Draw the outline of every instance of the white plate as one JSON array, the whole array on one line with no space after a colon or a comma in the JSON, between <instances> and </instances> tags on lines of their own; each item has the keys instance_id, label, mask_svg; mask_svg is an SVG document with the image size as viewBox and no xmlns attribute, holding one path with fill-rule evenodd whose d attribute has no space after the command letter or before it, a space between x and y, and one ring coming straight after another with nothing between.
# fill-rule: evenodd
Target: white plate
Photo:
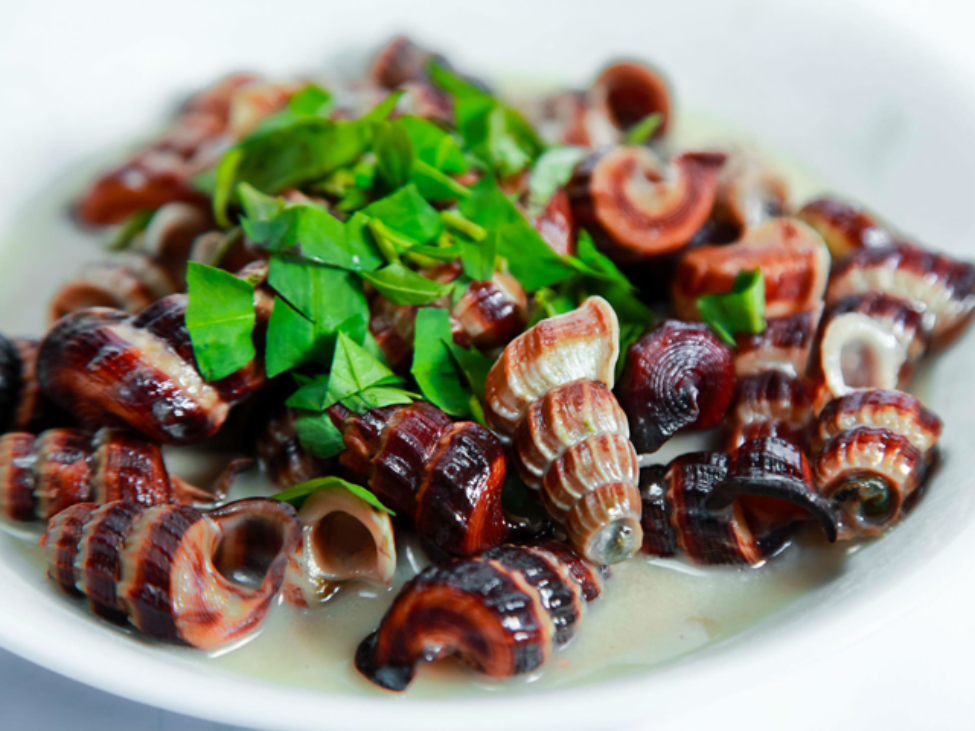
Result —
<instances>
[{"instance_id":1,"label":"white plate","mask_svg":"<svg viewBox=\"0 0 975 731\"><path fill-rule=\"evenodd\" d=\"M465 67L508 76L527 74L581 84L607 57L626 54L652 58L671 74L681 104L706 111L805 164L830 187L860 199L932 245L973 258L972 175L975 165L973 94L956 78L878 20L828 0L801 9L777 2L688 1L663 4L609 2L353 2L203 3L179 0L151 13L139 4L123 1L34 2L17 8L0 37L0 161L0 237L11 246L0 254L3 277L20 284L0 290L0 330L18 331L40 327L41 300L23 302L25 288L44 293L90 252L31 237L31 227L20 227L13 242L6 227L57 185L65 172L90 167L90 159L150 130L177 95L235 67L288 73L405 30L444 50ZM51 589L8 539L0 542L0 644L38 663L110 692L188 713L244 725L290 728L615 728L640 718L665 723L707 703L719 703L756 684L784 675L829 697L830 687L887 671L868 655L856 669L837 668L826 678L802 667L828 657L955 582L975 597L964 560L975 551L975 453L975 393L970 385L975 339L971 332L936 364L922 396L945 419L945 463L914 516L887 538L851 559L840 576L783 612L732 641L645 676L569 692L475 700L423 702L405 698L329 696L210 672L100 626L51 599ZM950 647L932 649L928 661L951 660ZM915 641L923 630L904 627ZM910 705L910 687L898 703Z\"/></svg>"}]
</instances>

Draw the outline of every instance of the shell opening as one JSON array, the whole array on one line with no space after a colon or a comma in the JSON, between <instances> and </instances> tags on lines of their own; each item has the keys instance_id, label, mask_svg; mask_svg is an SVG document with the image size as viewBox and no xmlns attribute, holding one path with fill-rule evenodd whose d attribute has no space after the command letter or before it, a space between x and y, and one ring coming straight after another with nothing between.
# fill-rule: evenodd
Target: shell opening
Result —
<instances>
[{"instance_id":1,"label":"shell opening","mask_svg":"<svg viewBox=\"0 0 975 731\"><path fill-rule=\"evenodd\" d=\"M285 526L260 516L243 514L221 521L223 533L213 556L213 566L229 581L248 588L256 588L260 586L274 561L279 555L284 547L287 531Z\"/></svg>"},{"instance_id":2,"label":"shell opening","mask_svg":"<svg viewBox=\"0 0 975 731\"><path fill-rule=\"evenodd\" d=\"M822 342L822 367L827 385L834 397L840 397L858 389L872 388L893 389L897 387L901 368L907 359L907 353L895 336L875 320L861 313L848 313L834 319L828 326Z\"/></svg>"},{"instance_id":3,"label":"shell opening","mask_svg":"<svg viewBox=\"0 0 975 731\"><path fill-rule=\"evenodd\" d=\"M862 526L881 526L890 522L898 514L899 507L896 495L886 480L878 475L867 474L850 477L842 484L834 500L838 503L844 503L844 515Z\"/></svg>"},{"instance_id":4,"label":"shell opening","mask_svg":"<svg viewBox=\"0 0 975 731\"><path fill-rule=\"evenodd\" d=\"M358 518L344 511L335 511L325 516L316 523L309 537L311 544L311 552L318 567L324 574L344 577L363 576L373 576L379 563L375 539L368 529Z\"/></svg>"},{"instance_id":5,"label":"shell opening","mask_svg":"<svg viewBox=\"0 0 975 731\"><path fill-rule=\"evenodd\" d=\"M630 518L622 518L609 523L595 534L585 552L586 556L595 563L603 565L615 564L627 559L639 549L642 542L642 531L637 520Z\"/></svg>"}]
</instances>

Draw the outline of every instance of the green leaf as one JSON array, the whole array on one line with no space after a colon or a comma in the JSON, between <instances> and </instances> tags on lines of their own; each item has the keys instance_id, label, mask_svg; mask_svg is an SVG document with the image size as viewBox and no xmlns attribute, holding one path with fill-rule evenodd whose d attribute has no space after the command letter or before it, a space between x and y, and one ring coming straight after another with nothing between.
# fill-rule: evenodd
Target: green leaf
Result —
<instances>
[{"instance_id":1,"label":"green leaf","mask_svg":"<svg viewBox=\"0 0 975 731\"><path fill-rule=\"evenodd\" d=\"M471 196L471 191L460 183L432 166L419 159L414 159L410 178L422 196L428 200L438 201L465 198Z\"/></svg>"},{"instance_id":2,"label":"green leaf","mask_svg":"<svg viewBox=\"0 0 975 731\"><path fill-rule=\"evenodd\" d=\"M254 289L252 284L225 271L191 261L187 268L188 301L185 318L198 367L206 381L215 381L228 376L252 362L256 355L252 337L255 322Z\"/></svg>"},{"instance_id":3,"label":"green leaf","mask_svg":"<svg viewBox=\"0 0 975 731\"><path fill-rule=\"evenodd\" d=\"M484 399L486 377L496 361L492 358L488 358L474 348L469 349L460 347L451 340L447 342L452 356L476 399ZM482 424L484 419L479 419Z\"/></svg>"},{"instance_id":4,"label":"green leaf","mask_svg":"<svg viewBox=\"0 0 975 731\"><path fill-rule=\"evenodd\" d=\"M237 146L227 151L223 156L216 167L215 182L215 188L212 195L214 215L217 224L222 228L229 228L232 224L228 216L227 210L230 204L236 178L244 157L243 151Z\"/></svg>"},{"instance_id":5,"label":"green leaf","mask_svg":"<svg viewBox=\"0 0 975 731\"><path fill-rule=\"evenodd\" d=\"M486 176L472 188L473 196L460 202L461 211L470 219L484 228L495 232L497 239L497 255L506 259L511 272L529 293L568 278L574 271L573 266L556 253L551 248L517 208L500 189L492 176Z\"/></svg>"},{"instance_id":6,"label":"green leaf","mask_svg":"<svg viewBox=\"0 0 975 731\"><path fill-rule=\"evenodd\" d=\"M645 117L629 129L625 135L625 142L629 145L643 145L650 139L659 128L663 122L663 114L656 112Z\"/></svg>"},{"instance_id":7,"label":"green leaf","mask_svg":"<svg viewBox=\"0 0 975 731\"><path fill-rule=\"evenodd\" d=\"M765 295L764 280L760 269L751 271L738 273L731 292L723 294L706 295L697 299L697 308L702 318L724 342L730 345L735 345L734 334L739 332L756 334L761 332L766 328L765 313Z\"/></svg>"},{"instance_id":8,"label":"green leaf","mask_svg":"<svg viewBox=\"0 0 975 731\"><path fill-rule=\"evenodd\" d=\"M410 137L405 128L397 121L383 122L376 125L373 149L377 158L377 172L379 177L388 189L396 189L409 183L413 162L414 151Z\"/></svg>"},{"instance_id":9,"label":"green leaf","mask_svg":"<svg viewBox=\"0 0 975 731\"><path fill-rule=\"evenodd\" d=\"M379 408L392 405L408 404L415 400L420 398L420 396L400 388L376 385L365 389L342 400L343 405L352 410L360 413L373 408Z\"/></svg>"},{"instance_id":10,"label":"green leaf","mask_svg":"<svg viewBox=\"0 0 975 731\"><path fill-rule=\"evenodd\" d=\"M307 481L271 496L272 499L290 503L306 498L313 493L328 489L343 489L369 504L374 509L395 516L394 512L382 504L375 495L365 488L346 481L338 477L332 476L327 476Z\"/></svg>"},{"instance_id":11,"label":"green leaf","mask_svg":"<svg viewBox=\"0 0 975 731\"><path fill-rule=\"evenodd\" d=\"M415 158L443 173L450 174L460 174L467 171L468 166L462 150L453 136L430 121L415 116L403 115L394 121L402 127L411 140Z\"/></svg>"},{"instance_id":12,"label":"green leaf","mask_svg":"<svg viewBox=\"0 0 975 731\"><path fill-rule=\"evenodd\" d=\"M424 397L450 415L463 418L470 415L470 393L465 387L455 359L451 352L452 335L449 313L444 308L420 308L416 314L413 361L411 371Z\"/></svg>"},{"instance_id":13,"label":"green leaf","mask_svg":"<svg viewBox=\"0 0 975 731\"><path fill-rule=\"evenodd\" d=\"M321 413L309 411L298 411L295 420L295 426L301 445L308 451L319 458L326 459L336 456L345 449L344 439L341 432L332 422L328 413Z\"/></svg>"},{"instance_id":14,"label":"green leaf","mask_svg":"<svg viewBox=\"0 0 975 731\"><path fill-rule=\"evenodd\" d=\"M459 238L460 256L464 271L470 278L476 281L486 281L491 279L494 273L498 247L498 236L496 231L492 231L485 240L480 243L467 241Z\"/></svg>"},{"instance_id":15,"label":"green leaf","mask_svg":"<svg viewBox=\"0 0 975 731\"><path fill-rule=\"evenodd\" d=\"M135 238L147 228L156 212L155 210L140 210L130 215L116 230L109 242L107 248L112 251L123 250L129 247Z\"/></svg>"},{"instance_id":16,"label":"green leaf","mask_svg":"<svg viewBox=\"0 0 975 731\"><path fill-rule=\"evenodd\" d=\"M343 399L363 391L372 386L401 382L399 378L387 367L344 333L339 330L329 377L326 400L323 409Z\"/></svg>"},{"instance_id":17,"label":"green leaf","mask_svg":"<svg viewBox=\"0 0 975 731\"><path fill-rule=\"evenodd\" d=\"M552 288L548 287L536 291L534 299L532 315L528 327L532 327L542 320L569 312L577 306L575 299Z\"/></svg>"},{"instance_id":18,"label":"green leaf","mask_svg":"<svg viewBox=\"0 0 975 731\"><path fill-rule=\"evenodd\" d=\"M330 110L332 96L328 91L314 84L309 84L294 94L293 94L288 103L288 109L294 116L322 116Z\"/></svg>"},{"instance_id":19,"label":"green leaf","mask_svg":"<svg viewBox=\"0 0 975 731\"><path fill-rule=\"evenodd\" d=\"M533 217L541 214L555 193L569 182L576 166L585 158L589 151L585 148L568 146L551 149L543 153L536 162L529 176L528 215Z\"/></svg>"},{"instance_id":20,"label":"green leaf","mask_svg":"<svg viewBox=\"0 0 975 731\"><path fill-rule=\"evenodd\" d=\"M370 204L361 212L365 215L377 219L390 228L404 235L418 243L426 243L437 238L443 230L443 224L436 210L425 200L414 185L408 185L388 196Z\"/></svg>"},{"instance_id":21,"label":"green leaf","mask_svg":"<svg viewBox=\"0 0 975 731\"><path fill-rule=\"evenodd\" d=\"M451 285L437 282L426 278L401 264L394 263L374 272L364 272L361 277L369 282L385 297L393 303L405 305L424 305L435 301L448 294L451 289Z\"/></svg>"}]
</instances>

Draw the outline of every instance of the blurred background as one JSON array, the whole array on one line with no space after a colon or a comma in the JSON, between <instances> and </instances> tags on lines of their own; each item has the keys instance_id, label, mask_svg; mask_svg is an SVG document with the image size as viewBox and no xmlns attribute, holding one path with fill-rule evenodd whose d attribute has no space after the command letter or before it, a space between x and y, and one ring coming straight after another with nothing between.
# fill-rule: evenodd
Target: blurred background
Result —
<instances>
[{"instance_id":1,"label":"blurred background","mask_svg":"<svg viewBox=\"0 0 975 731\"><path fill-rule=\"evenodd\" d=\"M117 64L137 64L147 85L160 84L192 90L216 74L236 67L214 67L218 56L205 47L192 48L178 42L183 28L213 27L214 44L224 47L233 35L233 20L208 11L206 2L152 4L117 2L116 12L87 13L84 1L34 3L2 0L0 10L0 107L12 121L21 154L48 158L80 154L79 150L108 148L113 140L90 138L91 124L78 124L85 138L73 134L73 101L86 96L86 77L109 77ZM705 698L677 724L665 729L766 728L809 730L835 726L901 730L924 728L971 728L971 672L955 674L905 665L899 658L922 656L930 646L972 645L975 634L968 607L952 600L951 586L942 595L927 597L923 606L901 619L924 624L928 629L905 640L894 625L869 632L840 656L821 662L822 688L795 687L786 674L715 709ZM231 727L181 716L111 696L56 675L0 649L0 729L49 729L53 731L225 730ZM975 90L975 8L970 0L848 0L851 14L864 34L871 32L864 11L875 14L875 22L898 26L902 36L929 50L950 73L966 75ZM61 149L32 149L29 125L17 126L17 110L31 104L38 93L60 93L58 113L47 122L63 130ZM157 109L127 109L106 99L104 115L132 117L122 125L135 131L163 113L172 99L161 98ZM240 2L239 12L251 18L267 16L278 32L286 32L287 3ZM277 66L260 49L241 43L234 53L237 67L284 73L298 69ZM517 13L516 2L457 2L457 13L469 13L474 23L479 14ZM186 66L170 62L175 53L199 55L203 71L195 78L171 78L174 70L184 74ZM30 60L36 54L56 54L64 59L63 77L49 78L50 66L35 67ZM871 666L888 668L883 677L857 673L858 658L871 657ZM329 48L308 47L303 54L310 66L330 58ZM144 44L135 31L145 23L165 30ZM0 174L0 197L11 194L21 182ZM728 0L728 5L745 14L754 11L749 0ZM557 37L539 29L538 43L557 43ZM99 60L91 65L72 64L74 54ZM904 693L924 700L905 707L898 701ZM813 1L781 0L790 4L816 6ZM562 10L562 3L552 0L553 16ZM558 74L560 69L542 69L543 74ZM842 718L836 718L836 707L844 708ZM303 22L297 14L290 22Z\"/></svg>"}]
</instances>

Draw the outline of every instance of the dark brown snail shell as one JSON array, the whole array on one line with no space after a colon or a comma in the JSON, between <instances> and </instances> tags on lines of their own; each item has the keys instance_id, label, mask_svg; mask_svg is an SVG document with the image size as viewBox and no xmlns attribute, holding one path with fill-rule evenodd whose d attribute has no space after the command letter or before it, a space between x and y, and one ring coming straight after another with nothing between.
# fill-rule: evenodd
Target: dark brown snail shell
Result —
<instances>
[{"instance_id":1,"label":"dark brown snail shell","mask_svg":"<svg viewBox=\"0 0 975 731\"><path fill-rule=\"evenodd\" d=\"M499 679L534 671L546 661L557 645L565 644L574 634L587 602L596 599L602 591L598 571L564 546L548 543L535 546L500 546L480 556L426 569L405 586L383 618L380 628L361 643L354 658L357 669L374 684L391 691L404 691L413 680L418 663L454 656L478 672Z\"/></svg>"},{"instance_id":2,"label":"dark brown snail shell","mask_svg":"<svg viewBox=\"0 0 975 731\"><path fill-rule=\"evenodd\" d=\"M160 299L135 316L114 309L94 308L73 313L58 321L41 343L37 364L37 379L46 394L57 404L81 420L96 425L126 425L162 444L191 444L200 442L218 432L231 407L255 391L265 381L261 357L230 376L212 383L205 382L197 368L189 333L185 323L187 295L176 294ZM269 295L260 288L254 293L259 325L270 315ZM255 328L255 346L262 351L261 327Z\"/></svg>"},{"instance_id":3,"label":"dark brown snail shell","mask_svg":"<svg viewBox=\"0 0 975 731\"><path fill-rule=\"evenodd\" d=\"M568 189L576 224L590 232L598 244L620 262L635 262L670 253L684 247L707 220L713 206L718 174L726 158L720 153L689 152L673 158L667 171L648 147L618 147L594 154L578 166Z\"/></svg>"},{"instance_id":4,"label":"dark brown snail shell","mask_svg":"<svg viewBox=\"0 0 975 731\"><path fill-rule=\"evenodd\" d=\"M290 409L284 409L267 417L265 425L256 438L254 443L255 455L259 465L272 483L282 490L318 477L328 474L330 462L314 457L300 444L295 421L295 412Z\"/></svg>"},{"instance_id":5,"label":"dark brown snail shell","mask_svg":"<svg viewBox=\"0 0 975 731\"><path fill-rule=\"evenodd\" d=\"M885 428L859 426L839 433L826 442L813 461L814 478L820 494L835 504L839 525L839 539L878 535L902 517L906 502L923 482L926 475L927 467L924 457L908 438Z\"/></svg>"},{"instance_id":6,"label":"dark brown snail shell","mask_svg":"<svg viewBox=\"0 0 975 731\"><path fill-rule=\"evenodd\" d=\"M679 430L686 428L710 428L720 423L731 404L735 391L735 380L733 354L704 324L668 320L630 346L617 390L618 398L630 421L635 446L640 453L654 452Z\"/></svg>"},{"instance_id":7,"label":"dark brown snail shell","mask_svg":"<svg viewBox=\"0 0 975 731\"><path fill-rule=\"evenodd\" d=\"M443 59L404 36L397 36L387 43L374 57L369 74L370 78L376 85L389 90L395 90L410 82L426 80L427 76L427 68L430 62L435 60L442 63Z\"/></svg>"},{"instance_id":8,"label":"dark brown snail shell","mask_svg":"<svg viewBox=\"0 0 975 731\"><path fill-rule=\"evenodd\" d=\"M697 299L704 295L730 292L738 273L761 270L765 284L766 318L786 317L814 309L821 304L829 273L830 260L828 250L818 233L800 221L790 218L776 218L746 232L740 242L727 246L704 246L688 250L680 258L673 280L672 291L677 317L688 320L700 319L697 309Z\"/></svg>"},{"instance_id":9,"label":"dark brown snail shell","mask_svg":"<svg viewBox=\"0 0 975 731\"><path fill-rule=\"evenodd\" d=\"M472 422L454 423L446 413L426 401L373 409L359 415L338 405L330 409L331 418L343 435L346 448L339 460L353 479L367 485L382 503L413 523L416 531L426 543L449 555L463 556L476 554L502 543L510 529L501 506L501 494L506 471L505 458L501 443L490 431Z\"/></svg>"},{"instance_id":10,"label":"dark brown snail shell","mask_svg":"<svg viewBox=\"0 0 975 731\"><path fill-rule=\"evenodd\" d=\"M729 456L716 452L700 452L682 455L666 466L657 465L641 469L640 487L643 500L643 552L667 558L681 552L694 562L701 564L759 564L783 548L792 534L792 524L771 526L760 532L752 528L740 502L736 500L728 509L716 512L707 506L715 486L727 479L730 465Z\"/></svg>"},{"instance_id":11,"label":"dark brown snail shell","mask_svg":"<svg viewBox=\"0 0 975 731\"><path fill-rule=\"evenodd\" d=\"M172 201L186 201L206 205L206 200L192 187L191 176L201 168L193 159L226 131L230 119L231 101L235 92L245 85L254 81L256 77L246 74L234 74L192 98L182 109L173 126L160 137L119 167L99 177L83 195L76 208L79 219L85 224L98 225L118 223L137 211L152 210Z\"/></svg>"},{"instance_id":12,"label":"dark brown snail shell","mask_svg":"<svg viewBox=\"0 0 975 731\"><path fill-rule=\"evenodd\" d=\"M288 504L259 497L230 503L206 514L188 506L164 505L149 507L119 500L105 504L79 503L53 517L41 542L46 549L49 576L69 594L87 596L95 614L119 621L125 618L144 634L158 640L187 644L200 649L212 649L247 636L261 622L280 590L288 560L301 542L301 527L293 509Z\"/></svg>"},{"instance_id":13,"label":"dark brown snail shell","mask_svg":"<svg viewBox=\"0 0 975 731\"><path fill-rule=\"evenodd\" d=\"M887 246L861 249L836 264L832 271L826 296L827 304L832 305L851 295L872 292L884 293L904 300L923 312L923 325L936 343L942 345L952 340L969 322L975 309L975 266L942 254L933 253L911 243L899 242Z\"/></svg>"},{"instance_id":14,"label":"dark brown snail shell","mask_svg":"<svg viewBox=\"0 0 975 731\"><path fill-rule=\"evenodd\" d=\"M36 376L38 341L27 338L10 338L0 335L0 434L14 431L36 433L46 428L71 423L70 417L54 405L39 388Z\"/></svg>"},{"instance_id":15,"label":"dark brown snail shell","mask_svg":"<svg viewBox=\"0 0 975 731\"><path fill-rule=\"evenodd\" d=\"M796 378L782 371L771 370L740 378L734 404L729 413L729 432L728 447L731 452L749 440L765 437L777 437L801 446L807 443L806 433L813 419L811 387L805 379Z\"/></svg>"},{"instance_id":16,"label":"dark brown snail shell","mask_svg":"<svg viewBox=\"0 0 975 731\"><path fill-rule=\"evenodd\" d=\"M828 501L819 495L814 486L810 467L802 449L792 442L774 437L764 437L745 442L733 453L727 477L713 488L708 498L707 506L713 510L722 510L737 501L754 525L756 516L762 516L767 523L798 521L811 518L819 522L830 542L834 542L838 536L836 518Z\"/></svg>"},{"instance_id":17,"label":"dark brown snail shell","mask_svg":"<svg viewBox=\"0 0 975 731\"><path fill-rule=\"evenodd\" d=\"M119 429L102 429L94 434L77 429L51 429L36 436L21 432L8 433L0 437L0 511L5 518L16 521L46 520L73 504L84 502L104 503L121 500L146 506L175 503L211 502L220 496L194 487L168 473L159 446L136 434Z\"/></svg>"},{"instance_id":18,"label":"dark brown snail shell","mask_svg":"<svg viewBox=\"0 0 975 731\"><path fill-rule=\"evenodd\" d=\"M818 231L825 241L833 258L838 261L861 249L888 245L894 242L889 230L871 214L860 207L833 197L822 197L810 201L799 210L796 216Z\"/></svg>"}]
</instances>

